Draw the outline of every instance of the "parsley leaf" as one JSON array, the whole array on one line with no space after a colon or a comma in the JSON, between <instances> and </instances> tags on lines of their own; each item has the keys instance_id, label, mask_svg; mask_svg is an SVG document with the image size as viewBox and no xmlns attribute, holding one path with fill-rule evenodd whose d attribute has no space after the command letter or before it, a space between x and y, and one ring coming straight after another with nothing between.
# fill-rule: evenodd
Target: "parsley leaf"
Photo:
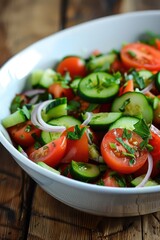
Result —
<instances>
[{"instance_id":1,"label":"parsley leaf","mask_svg":"<svg viewBox=\"0 0 160 240\"><path fill-rule=\"evenodd\" d=\"M21 110L27 119L30 119L31 115L30 112L26 106L24 105Z\"/></svg>"},{"instance_id":2,"label":"parsley leaf","mask_svg":"<svg viewBox=\"0 0 160 240\"><path fill-rule=\"evenodd\" d=\"M75 125L74 130L73 132L69 131L67 133L67 138L73 140L79 140L82 136L84 133L86 129L86 127L81 128L77 125Z\"/></svg>"},{"instance_id":3,"label":"parsley leaf","mask_svg":"<svg viewBox=\"0 0 160 240\"><path fill-rule=\"evenodd\" d=\"M125 100L122 105L119 109L122 113L123 112L125 111L125 107L130 103L130 98L129 98Z\"/></svg>"},{"instance_id":4,"label":"parsley leaf","mask_svg":"<svg viewBox=\"0 0 160 240\"><path fill-rule=\"evenodd\" d=\"M129 145L125 143L121 137L117 137L116 139L120 144L121 142L121 144L129 153L134 154L135 152L135 150L129 146Z\"/></svg>"}]
</instances>

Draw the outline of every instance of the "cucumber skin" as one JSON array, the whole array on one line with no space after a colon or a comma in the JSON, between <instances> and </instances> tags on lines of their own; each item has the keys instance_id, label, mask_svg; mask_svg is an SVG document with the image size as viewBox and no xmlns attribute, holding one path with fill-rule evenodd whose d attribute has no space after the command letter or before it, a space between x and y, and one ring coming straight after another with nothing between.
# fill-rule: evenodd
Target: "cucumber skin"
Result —
<instances>
[{"instance_id":1,"label":"cucumber skin","mask_svg":"<svg viewBox=\"0 0 160 240\"><path fill-rule=\"evenodd\" d=\"M140 118L139 117L139 116L142 112L142 117L145 119L146 123L152 123L153 117L153 110L151 106L148 102L147 99L144 94L137 92L128 92L117 98L113 101L111 108L111 111L114 112L120 112L119 108L123 105L124 101L131 98L132 97L133 99L137 99L137 97L140 97L143 102L144 106L142 106L142 102L141 104L139 100L138 102L139 106L141 109L137 114L130 113L126 111L126 113L124 110L123 115L126 116L131 116ZM136 109L134 106L134 110ZM130 104L129 102L128 106Z\"/></svg>"}]
</instances>

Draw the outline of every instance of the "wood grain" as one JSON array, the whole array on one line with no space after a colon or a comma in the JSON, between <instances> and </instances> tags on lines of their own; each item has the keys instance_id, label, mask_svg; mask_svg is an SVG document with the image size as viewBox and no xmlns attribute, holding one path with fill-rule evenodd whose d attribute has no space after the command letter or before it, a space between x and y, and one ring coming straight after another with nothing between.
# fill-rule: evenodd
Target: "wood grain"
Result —
<instances>
[{"instance_id":1,"label":"wood grain","mask_svg":"<svg viewBox=\"0 0 160 240\"><path fill-rule=\"evenodd\" d=\"M51 240L92 240L130 240L134 239L139 240L158 240L160 235L160 212L150 215L126 218L108 218L96 216L84 213L71 208L58 201L47 194L26 175L14 161L4 148L0 145L0 239L8 240ZM160 9L160 1L154 0L124 0L118 1L110 0L60 0L0 0L0 66L13 55L34 42L55 32L62 28L71 26L93 19L117 13L140 10L155 9Z\"/></svg>"}]
</instances>

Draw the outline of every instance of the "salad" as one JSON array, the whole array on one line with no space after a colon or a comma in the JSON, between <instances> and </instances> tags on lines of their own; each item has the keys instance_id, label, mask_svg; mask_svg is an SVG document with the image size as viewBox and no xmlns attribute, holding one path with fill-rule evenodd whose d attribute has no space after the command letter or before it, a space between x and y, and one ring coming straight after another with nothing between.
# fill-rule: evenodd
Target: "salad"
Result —
<instances>
[{"instance_id":1,"label":"salad","mask_svg":"<svg viewBox=\"0 0 160 240\"><path fill-rule=\"evenodd\" d=\"M57 63L53 68L43 69L38 69L32 72L27 80L31 87L30 89L17 94L12 101L10 107L11 114L2 120L2 124L8 132L16 148L29 159L42 167L61 175L77 180L88 183L112 187L139 187L154 186L159 184L160 168L160 61L160 38L157 34L145 33L142 38L135 42L123 44L120 50L115 50L105 53L95 50L85 59L79 56L72 55L66 56Z\"/></svg>"}]
</instances>

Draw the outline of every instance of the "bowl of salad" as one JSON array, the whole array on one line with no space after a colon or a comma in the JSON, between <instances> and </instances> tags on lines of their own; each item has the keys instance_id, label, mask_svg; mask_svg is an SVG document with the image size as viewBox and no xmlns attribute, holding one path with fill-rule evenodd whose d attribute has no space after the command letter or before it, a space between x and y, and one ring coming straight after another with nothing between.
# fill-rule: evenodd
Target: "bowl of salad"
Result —
<instances>
[{"instance_id":1,"label":"bowl of salad","mask_svg":"<svg viewBox=\"0 0 160 240\"><path fill-rule=\"evenodd\" d=\"M96 215L117 217L141 215L155 212L160 210L160 94L160 11L144 11L123 14L97 19L59 32L37 42L19 53L2 66L0 73L0 101L1 105L0 118L0 141L26 173L32 177L45 191L58 200L76 209Z\"/></svg>"}]
</instances>

